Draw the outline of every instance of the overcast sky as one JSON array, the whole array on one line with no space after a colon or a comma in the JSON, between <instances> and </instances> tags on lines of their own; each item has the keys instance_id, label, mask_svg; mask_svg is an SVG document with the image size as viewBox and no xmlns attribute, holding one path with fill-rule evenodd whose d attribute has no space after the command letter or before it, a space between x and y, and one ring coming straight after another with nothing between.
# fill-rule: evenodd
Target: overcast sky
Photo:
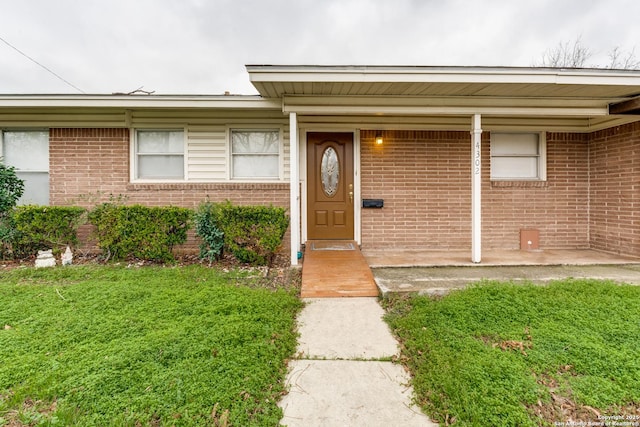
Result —
<instances>
[{"instance_id":1,"label":"overcast sky","mask_svg":"<svg viewBox=\"0 0 640 427\"><path fill-rule=\"evenodd\" d=\"M86 93L130 92L142 86L148 91L165 94L219 94L227 91L238 94L256 94L245 70L244 64L532 66L547 49L578 38L593 52L589 65L606 65L608 54L616 45L628 52L635 48L640 57L640 0L247 0L0 0L0 38L68 81L70 85L48 72L0 40L0 93L80 93L74 86Z\"/></svg>"}]
</instances>

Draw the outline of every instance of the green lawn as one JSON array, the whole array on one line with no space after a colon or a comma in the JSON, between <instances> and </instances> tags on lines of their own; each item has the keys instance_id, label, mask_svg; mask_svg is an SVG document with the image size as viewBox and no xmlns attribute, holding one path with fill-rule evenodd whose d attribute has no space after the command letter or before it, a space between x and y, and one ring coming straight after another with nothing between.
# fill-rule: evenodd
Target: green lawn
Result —
<instances>
[{"instance_id":1,"label":"green lawn","mask_svg":"<svg viewBox=\"0 0 640 427\"><path fill-rule=\"evenodd\" d=\"M411 369L418 402L428 415L443 425L468 426L520 426L561 425L571 419L595 423L608 419L640 426L640 287L618 285L601 281L568 280L544 286L486 283L453 293L443 298L414 297L389 301L387 320L403 345L401 360Z\"/></svg>"},{"instance_id":2,"label":"green lawn","mask_svg":"<svg viewBox=\"0 0 640 427\"><path fill-rule=\"evenodd\" d=\"M302 306L294 291L261 289L256 281L239 272L223 273L199 266L172 268L155 267L129 268L113 266L74 266L36 270L32 268L0 271L0 425L156 426L175 425L219 426L227 424L237 426L277 426L282 413L276 404L284 390L287 359L293 355L296 345L295 316Z\"/></svg>"}]
</instances>

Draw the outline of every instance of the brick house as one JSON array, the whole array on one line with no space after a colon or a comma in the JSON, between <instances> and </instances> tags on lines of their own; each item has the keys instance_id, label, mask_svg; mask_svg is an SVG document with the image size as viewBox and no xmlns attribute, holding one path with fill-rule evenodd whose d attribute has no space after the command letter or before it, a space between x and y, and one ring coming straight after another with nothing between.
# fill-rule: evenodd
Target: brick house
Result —
<instances>
[{"instance_id":1,"label":"brick house","mask_svg":"<svg viewBox=\"0 0 640 427\"><path fill-rule=\"evenodd\" d=\"M6 163L16 166L28 185L23 203L92 206L112 195L125 197L128 203L194 207L206 199L244 204L271 204L288 207L292 224L286 238L293 265L300 246L310 239L354 239L365 248L469 250L472 262L481 262L482 249L519 249L523 243L544 248L589 249L640 257L640 71L577 69L460 67L280 66L249 65L247 69L258 96L96 95L0 95L0 154Z\"/></svg>"}]
</instances>

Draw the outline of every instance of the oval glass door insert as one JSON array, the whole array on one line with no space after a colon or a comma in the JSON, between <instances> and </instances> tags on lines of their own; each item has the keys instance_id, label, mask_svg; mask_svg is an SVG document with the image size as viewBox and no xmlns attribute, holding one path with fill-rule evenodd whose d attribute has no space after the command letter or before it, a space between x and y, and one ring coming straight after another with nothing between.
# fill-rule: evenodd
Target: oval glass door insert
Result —
<instances>
[{"instance_id":1,"label":"oval glass door insert","mask_svg":"<svg viewBox=\"0 0 640 427\"><path fill-rule=\"evenodd\" d=\"M337 153L333 147L327 147L322 155L321 166L321 180L324 193L330 198L336 194L340 177L339 174L339 162Z\"/></svg>"}]
</instances>

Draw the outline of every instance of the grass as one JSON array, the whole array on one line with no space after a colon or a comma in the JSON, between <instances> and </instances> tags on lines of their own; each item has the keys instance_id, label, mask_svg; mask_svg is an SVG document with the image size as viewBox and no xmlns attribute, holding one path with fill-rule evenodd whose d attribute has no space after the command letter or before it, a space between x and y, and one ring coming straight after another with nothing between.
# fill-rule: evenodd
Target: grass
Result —
<instances>
[{"instance_id":1,"label":"grass","mask_svg":"<svg viewBox=\"0 0 640 427\"><path fill-rule=\"evenodd\" d=\"M176 268L149 267L135 268L99 266L74 266L66 268L4 270L0 279L0 425L155 426L167 425L186 426L270 426L277 425L282 415L276 404L284 390L287 359L294 354L296 345L295 316L302 305L293 291L254 288L255 280L240 272L223 273L199 266Z\"/></svg>"},{"instance_id":2,"label":"grass","mask_svg":"<svg viewBox=\"0 0 640 427\"><path fill-rule=\"evenodd\" d=\"M414 375L413 382L418 402L427 414L443 425L470 426L517 426L560 425L567 420L602 423L603 417L623 416L617 420L640 423L640 287L590 280L566 280L545 286L523 285L488 282L440 298L414 297L389 301L386 319L402 343L402 359Z\"/></svg>"}]
</instances>

